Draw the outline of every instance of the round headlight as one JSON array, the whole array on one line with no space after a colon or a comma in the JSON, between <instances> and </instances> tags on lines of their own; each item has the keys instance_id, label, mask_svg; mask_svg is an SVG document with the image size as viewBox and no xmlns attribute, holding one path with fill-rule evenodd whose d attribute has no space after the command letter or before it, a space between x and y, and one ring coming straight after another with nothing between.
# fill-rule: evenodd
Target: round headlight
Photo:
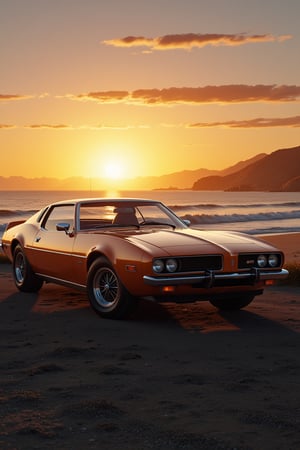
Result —
<instances>
[{"instance_id":1,"label":"round headlight","mask_svg":"<svg viewBox=\"0 0 300 450\"><path fill-rule=\"evenodd\" d=\"M164 267L164 262L161 260L157 259L153 261L153 266L152 264L153 271L157 273L161 273L164 269L165 265Z\"/></svg>"},{"instance_id":2,"label":"round headlight","mask_svg":"<svg viewBox=\"0 0 300 450\"><path fill-rule=\"evenodd\" d=\"M166 268L168 272L175 272L177 270L178 264L176 260L174 259L168 259L166 262Z\"/></svg>"},{"instance_id":3,"label":"round headlight","mask_svg":"<svg viewBox=\"0 0 300 450\"><path fill-rule=\"evenodd\" d=\"M258 267L262 268L266 266L267 264L267 258L263 255L259 255L257 258L257 263Z\"/></svg>"},{"instance_id":4,"label":"round headlight","mask_svg":"<svg viewBox=\"0 0 300 450\"><path fill-rule=\"evenodd\" d=\"M274 254L273 254L268 257L268 263L270 267L274 267L278 266L278 256Z\"/></svg>"}]
</instances>

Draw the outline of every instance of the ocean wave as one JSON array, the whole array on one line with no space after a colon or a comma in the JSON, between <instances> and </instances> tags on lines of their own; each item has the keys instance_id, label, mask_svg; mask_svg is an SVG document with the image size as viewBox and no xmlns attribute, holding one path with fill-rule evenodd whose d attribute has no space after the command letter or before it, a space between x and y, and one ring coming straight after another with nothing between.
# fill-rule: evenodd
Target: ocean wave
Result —
<instances>
[{"instance_id":1,"label":"ocean wave","mask_svg":"<svg viewBox=\"0 0 300 450\"><path fill-rule=\"evenodd\" d=\"M281 227L277 227L263 228L259 228L249 229L245 231L246 234L255 235L272 234L276 234L295 233L299 233L300 231L300 227Z\"/></svg>"},{"instance_id":2,"label":"ocean wave","mask_svg":"<svg viewBox=\"0 0 300 450\"><path fill-rule=\"evenodd\" d=\"M184 204L174 204L172 205L168 204L169 208L177 213L182 212L208 210L220 209L221 210L233 210L239 209L243 210L248 209L253 209L270 208L271 205L274 211L277 208L286 208L293 209L300 208L300 202L296 201L294 202L264 203L248 203L244 204L238 203L206 203ZM0 209L0 217L29 217L37 212L37 209Z\"/></svg>"},{"instance_id":3,"label":"ocean wave","mask_svg":"<svg viewBox=\"0 0 300 450\"><path fill-rule=\"evenodd\" d=\"M16 214L16 210L10 210L0 209L0 217L2 217L11 216Z\"/></svg>"},{"instance_id":4,"label":"ocean wave","mask_svg":"<svg viewBox=\"0 0 300 450\"><path fill-rule=\"evenodd\" d=\"M194 204L178 205L169 205L170 209L176 212L181 211L186 211L218 209L255 209L253 208L259 209L268 207L272 206L274 209L279 208L296 208L300 207L300 202L281 202L279 203L271 203L273 204L265 203L258 203L236 204L232 203L232 204L205 203Z\"/></svg>"},{"instance_id":5,"label":"ocean wave","mask_svg":"<svg viewBox=\"0 0 300 450\"><path fill-rule=\"evenodd\" d=\"M197 215L186 214L185 216L181 216L181 218L190 220L192 224L199 225L209 224L230 223L246 222L261 221L274 221L292 219L296 219L300 218L300 210L280 212L279 211L262 213L238 214L237 213L220 215L221 214L214 214L210 215L206 214L195 214Z\"/></svg>"},{"instance_id":6,"label":"ocean wave","mask_svg":"<svg viewBox=\"0 0 300 450\"><path fill-rule=\"evenodd\" d=\"M29 217L37 212L37 210L14 210L4 209L0 209L0 217L26 217L24 216Z\"/></svg>"}]
</instances>

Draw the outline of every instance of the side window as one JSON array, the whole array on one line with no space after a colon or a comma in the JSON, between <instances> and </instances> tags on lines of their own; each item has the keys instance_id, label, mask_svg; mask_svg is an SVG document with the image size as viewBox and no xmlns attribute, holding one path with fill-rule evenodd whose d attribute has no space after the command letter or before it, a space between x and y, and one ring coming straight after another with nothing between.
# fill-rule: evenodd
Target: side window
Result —
<instances>
[{"instance_id":1,"label":"side window","mask_svg":"<svg viewBox=\"0 0 300 450\"><path fill-rule=\"evenodd\" d=\"M85 204L81 205L80 210L80 230L92 229L99 227L104 227L112 224L112 221L115 215L114 210L116 206L99 204L91 203L93 204Z\"/></svg>"},{"instance_id":2,"label":"side window","mask_svg":"<svg viewBox=\"0 0 300 450\"><path fill-rule=\"evenodd\" d=\"M60 206L57 206L53 207L47 215L45 219L42 224L42 227L49 231L56 231L56 225L59 223L66 223L70 224L70 225L69 229L72 230L74 226L74 205L64 205Z\"/></svg>"},{"instance_id":3,"label":"side window","mask_svg":"<svg viewBox=\"0 0 300 450\"><path fill-rule=\"evenodd\" d=\"M144 220L153 221L167 222L169 218L165 215L167 214L155 205L143 205L139 207L139 211L142 216L143 216Z\"/></svg>"}]
</instances>

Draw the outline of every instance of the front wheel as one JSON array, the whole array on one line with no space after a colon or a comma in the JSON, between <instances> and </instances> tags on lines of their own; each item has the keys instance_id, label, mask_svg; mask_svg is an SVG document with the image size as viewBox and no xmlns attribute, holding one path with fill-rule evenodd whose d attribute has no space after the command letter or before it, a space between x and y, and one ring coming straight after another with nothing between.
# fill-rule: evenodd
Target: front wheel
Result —
<instances>
[{"instance_id":1,"label":"front wheel","mask_svg":"<svg viewBox=\"0 0 300 450\"><path fill-rule=\"evenodd\" d=\"M13 258L13 275L15 284L18 289L23 292L35 292L39 291L43 284L43 280L37 277L34 273L25 255L23 248L19 245L17 245L14 251Z\"/></svg>"},{"instance_id":2,"label":"front wheel","mask_svg":"<svg viewBox=\"0 0 300 450\"><path fill-rule=\"evenodd\" d=\"M128 292L119 279L115 271L104 258L98 258L91 266L89 270L87 282L87 291L89 300L92 307L98 314L105 318L121 319L127 315L132 310L135 305L136 301Z\"/></svg>"},{"instance_id":3,"label":"front wheel","mask_svg":"<svg viewBox=\"0 0 300 450\"><path fill-rule=\"evenodd\" d=\"M254 300L255 296L256 295L250 294L245 294L235 297L221 298L211 299L210 302L211 304L221 310L228 311L240 310L248 305Z\"/></svg>"}]
</instances>

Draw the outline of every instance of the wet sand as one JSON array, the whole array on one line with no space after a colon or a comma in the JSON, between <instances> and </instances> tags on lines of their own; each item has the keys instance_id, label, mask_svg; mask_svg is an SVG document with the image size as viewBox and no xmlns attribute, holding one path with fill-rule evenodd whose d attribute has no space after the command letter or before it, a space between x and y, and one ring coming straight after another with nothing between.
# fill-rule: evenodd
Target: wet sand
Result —
<instances>
[{"instance_id":1,"label":"wet sand","mask_svg":"<svg viewBox=\"0 0 300 450\"><path fill-rule=\"evenodd\" d=\"M221 313L208 303L204 302L186 305L159 305L143 301L137 312L126 321L112 321L99 318L91 309L84 294L53 285L45 285L38 294L23 294L16 291L8 264L0 264L0 450L59 449L126 449L177 449L300 449L300 383L300 340L300 287L270 287L243 311L232 313ZM285 246L287 261L298 261L300 250L299 235L277 236Z\"/></svg>"}]
</instances>

